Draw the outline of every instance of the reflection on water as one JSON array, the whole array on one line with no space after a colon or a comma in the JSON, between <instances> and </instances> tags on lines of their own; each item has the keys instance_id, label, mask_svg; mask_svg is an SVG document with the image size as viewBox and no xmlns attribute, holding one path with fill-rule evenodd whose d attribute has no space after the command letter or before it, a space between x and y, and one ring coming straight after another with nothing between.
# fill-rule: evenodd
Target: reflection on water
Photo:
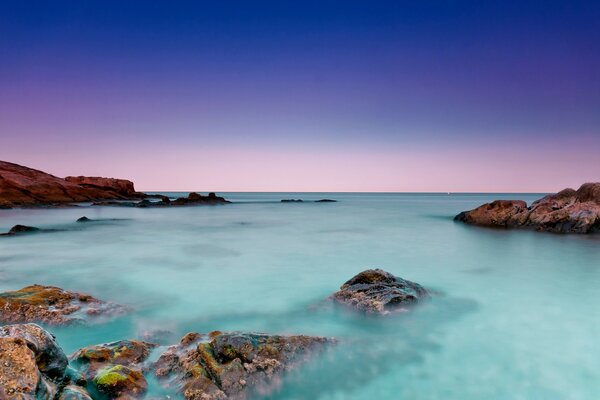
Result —
<instances>
[{"instance_id":1,"label":"reflection on water","mask_svg":"<svg viewBox=\"0 0 600 400\"><path fill-rule=\"evenodd\" d=\"M271 399L528 399L594 399L600 396L600 349L596 339L600 333L600 320L597 307L600 296L600 236L562 236L523 231L479 229L452 222L452 215L497 197L490 195L360 194L228 194L228 198L242 202L225 206L142 209L101 207L48 210L0 210L0 232L18 223L61 231L0 239L0 290L12 290L34 283L55 285L132 306L133 314L101 325L52 328L67 353L85 345L135 337L152 337L164 343L173 342L189 331L235 330L336 336L340 342L321 357L290 373L274 393L258 396ZM368 267L380 267L432 289L437 295L409 312L385 318L365 317L323 301L351 276ZM339 203L279 203L280 198L336 198ZM151 382L151 394L160 394L162 389ZM75 223L83 214L95 221ZM529 202L540 196L521 196Z\"/></svg>"}]
</instances>

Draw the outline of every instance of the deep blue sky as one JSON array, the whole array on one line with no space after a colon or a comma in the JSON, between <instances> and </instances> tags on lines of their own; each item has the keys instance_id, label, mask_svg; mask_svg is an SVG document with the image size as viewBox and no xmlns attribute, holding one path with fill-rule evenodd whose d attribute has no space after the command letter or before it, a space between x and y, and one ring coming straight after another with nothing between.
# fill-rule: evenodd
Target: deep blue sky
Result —
<instances>
[{"instance_id":1,"label":"deep blue sky","mask_svg":"<svg viewBox=\"0 0 600 400\"><path fill-rule=\"evenodd\" d=\"M53 1L39 2L5 1L0 4L0 158L38 167L59 175L74 174L122 175L134 179L141 189L465 191L546 191L600 178L600 2L574 1L364 1L194 1Z\"/></svg>"}]
</instances>

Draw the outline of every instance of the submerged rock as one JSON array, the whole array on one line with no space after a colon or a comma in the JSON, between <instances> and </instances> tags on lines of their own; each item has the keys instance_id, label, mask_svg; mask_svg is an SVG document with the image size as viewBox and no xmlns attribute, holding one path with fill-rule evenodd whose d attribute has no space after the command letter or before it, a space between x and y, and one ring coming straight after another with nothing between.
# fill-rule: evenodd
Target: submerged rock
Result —
<instances>
[{"instance_id":1,"label":"submerged rock","mask_svg":"<svg viewBox=\"0 0 600 400\"><path fill-rule=\"evenodd\" d=\"M388 272L379 269L370 269L362 272L352 278L342 285L339 291L333 294L331 298L338 303L346 305L366 313L377 314L389 314L390 312L397 311L406 305L415 303L420 299L428 297L428 291L419 284L394 276Z\"/></svg>"},{"instance_id":2,"label":"submerged rock","mask_svg":"<svg viewBox=\"0 0 600 400\"><path fill-rule=\"evenodd\" d=\"M39 232L40 228L30 226L22 225L15 225L6 233L0 235L6 236L11 235L16 235L26 233L30 233Z\"/></svg>"},{"instance_id":3,"label":"submerged rock","mask_svg":"<svg viewBox=\"0 0 600 400\"><path fill-rule=\"evenodd\" d=\"M85 216L83 216L76 220L76 222L83 223L87 222L91 222L92 220Z\"/></svg>"},{"instance_id":4,"label":"submerged rock","mask_svg":"<svg viewBox=\"0 0 600 400\"><path fill-rule=\"evenodd\" d=\"M97 392L112 399L125 398L131 397L135 398L143 396L147 389L147 383L143 373L144 364L153 348L157 346L156 344L135 340L124 340L110 343L86 347L75 352L70 358L74 366L94 388Z\"/></svg>"},{"instance_id":5,"label":"submerged rock","mask_svg":"<svg viewBox=\"0 0 600 400\"><path fill-rule=\"evenodd\" d=\"M112 316L124 313L126 308L113 303L104 302L89 295L75 292L69 292L57 287L37 285L32 285L16 291L0 293L0 323L42 322L48 324L66 324L83 321L88 317Z\"/></svg>"},{"instance_id":6,"label":"submerged rock","mask_svg":"<svg viewBox=\"0 0 600 400\"><path fill-rule=\"evenodd\" d=\"M333 339L304 336L284 336L249 333L222 333L217 331L206 335L195 333L190 333L184 336L179 344L168 348L152 366L155 376L167 387L173 387L188 400L242 399L257 391L267 391L278 384L278 378L284 371L289 370L322 349L325 344L334 343Z\"/></svg>"},{"instance_id":7,"label":"submerged rock","mask_svg":"<svg viewBox=\"0 0 600 400\"><path fill-rule=\"evenodd\" d=\"M456 216L454 220L476 225L494 227L523 228L560 233L589 233L600 232L600 183L586 183L577 190L566 189L558 193L546 196L534 202L529 208L524 201L510 200L498 200L481 206L469 211L462 212Z\"/></svg>"},{"instance_id":8,"label":"submerged rock","mask_svg":"<svg viewBox=\"0 0 600 400\"><path fill-rule=\"evenodd\" d=\"M321 199L314 202L320 203L331 202L337 202L337 200L329 199Z\"/></svg>"},{"instance_id":9,"label":"submerged rock","mask_svg":"<svg viewBox=\"0 0 600 400\"><path fill-rule=\"evenodd\" d=\"M300 203L304 201L301 199L282 199L281 202L284 203Z\"/></svg>"}]
</instances>

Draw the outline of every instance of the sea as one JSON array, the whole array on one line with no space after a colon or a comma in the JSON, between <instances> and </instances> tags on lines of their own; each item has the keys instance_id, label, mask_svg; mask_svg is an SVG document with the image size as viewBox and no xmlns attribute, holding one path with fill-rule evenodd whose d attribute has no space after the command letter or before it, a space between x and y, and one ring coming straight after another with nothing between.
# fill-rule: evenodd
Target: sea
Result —
<instances>
[{"instance_id":1,"label":"sea","mask_svg":"<svg viewBox=\"0 0 600 400\"><path fill-rule=\"evenodd\" d=\"M456 214L495 199L522 199L530 203L543 194L367 193L219 193L233 202L225 205L155 208L99 207L86 204L73 208L0 210L0 232L20 223L56 231L0 238L0 291L4 292L37 283L85 293L131 307L131 313L106 322L48 328L68 354L83 346L156 334L166 343L176 343L186 332L234 331L314 335L338 338L337 344L283 376L277 388L256 398L323 400L373 399L386 400L600 400L600 235L568 235L475 227L452 221ZM433 296L414 307L384 317L370 316L332 305L327 298L356 273L369 268L379 268L427 287ZM174 396L151 379L148 396ZM76 223L82 215L94 220L89 223ZM338 200L330 203L311 202L323 198ZM300 199L304 202L282 203L281 199ZM188 194L163 193L174 197Z\"/></svg>"}]
</instances>

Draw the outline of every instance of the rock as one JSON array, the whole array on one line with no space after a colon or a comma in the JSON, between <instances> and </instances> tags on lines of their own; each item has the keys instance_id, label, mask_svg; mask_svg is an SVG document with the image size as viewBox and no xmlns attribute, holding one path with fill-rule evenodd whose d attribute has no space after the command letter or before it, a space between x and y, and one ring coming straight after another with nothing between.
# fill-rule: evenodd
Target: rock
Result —
<instances>
[{"instance_id":1,"label":"rock","mask_svg":"<svg viewBox=\"0 0 600 400\"><path fill-rule=\"evenodd\" d=\"M300 203L304 201L301 199L282 199L281 202L284 203Z\"/></svg>"},{"instance_id":2,"label":"rock","mask_svg":"<svg viewBox=\"0 0 600 400\"><path fill-rule=\"evenodd\" d=\"M314 202L320 203L329 202L337 202L337 200L329 199L321 199Z\"/></svg>"},{"instance_id":3,"label":"rock","mask_svg":"<svg viewBox=\"0 0 600 400\"><path fill-rule=\"evenodd\" d=\"M16 235L24 233L30 233L39 232L40 228L30 226L20 225L15 225L6 233L1 235Z\"/></svg>"},{"instance_id":4,"label":"rock","mask_svg":"<svg viewBox=\"0 0 600 400\"><path fill-rule=\"evenodd\" d=\"M64 387L59 395L58 400L93 400L87 391L83 388L78 386L73 385L69 385Z\"/></svg>"},{"instance_id":5,"label":"rock","mask_svg":"<svg viewBox=\"0 0 600 400\"><path fill-rule=\"evenodd\" d=\"M17 338L26 341L28 348L34 352L36 364L41 372L51 378L63 378L68 364L68 359L62 350L55 341L55 337L37 325L32 323L28 324L7 325L0 328L0 338Z\"/></svg>"},{"instance_id":6,"label":"rock","mask_svg":"<svg viewBox=\"0 0 600 400\"><path fill-rule=\"evenodd\" d=\"M334 340L320 337L298 336L284 336L249 333L223 333L216 331L206 335L195 333L189 333L182 338L180 344L168 348L151 367L156 377L167 387L174 387L188 400L209 400L246 398L250 390L267 390L277 384L281 373L292 368L323 349L324 345L334 343Z\"/></svg>"},{"instance_id":7,"label":"rock","mask_svg":"<svg viewBox=\"0 0 600 400\"><path fill-rule=\"evenodd\" d=\"M230 203L222 197L216 196L216 194L211 192L207 196L203 196L197 193L193 192L186 197L177 198L177 199L170 202L171 205L186 205L209 204L219 204Z\"/></svg>"},{"instance_id":8,"label":"rock","mask_svg":"<svg viewBox=\"0 0 600 400\"><path fill-rule=\"evenodd\" d=\"M104 200L142 198L146 196L142 193L135 192L133 184L129 181L107 178L70 177L66 179L59 178L41 171L0 160L0 203L4 208L13 207L49 205L56 205L68 203Z\"/></svg>"},{"instance_id":9,"label":"rock","mask_svg":"<svg viewBox=\"0 0 600 400\"><path fill-rule=\"evenodd\" d=\"M378 269L370 269L362 272L352 278L341 286L340 290L332 295L331 298L338 303L346 305L366 313L375 314L388 314L394 311L404 310L403 306L414 304L420 299L428 297L428 292L419 284L394 276L388 272Z\"/></svg>"},{"instance_id":10,"label":"rock","mask_svg":"<svg viewBox=\"0 0 600 400\"><path fill-rule=\"evenodd\" d=\"M72 384L67 366L67 358L53 336L37 325L33 324L9 325L0 328L0 400L91 400L91 396L82 388Z\"/></svg>"},{"instance_id":11,"label":"rock","mask_svg":"<svg viewBox=\"0 0 600 400\"><path fill-rule=\"evenodd\" d=\"M85 216L83 216L76 220L76 222L83 223L87 222L91 222L92 220Z\"/></svg>"},{"instance_id":12,"label":"rock","mask_svg":"<svg viewBox=\"0 0 600 400\"><path fill-rule=\"evenodd\" d=\"M152 207L179 206L206 205L222 204L231 203L222 197L216 196L216 193L209 193L207 197L194 192L185 197L178 198L172 201L167 196L159 196L160 201L150 201L149 199L145 199L138 202L108 201L92 203L95 206L108 206L131 207L147 208ZM154 195L151 197L158 197Z\"/></svg>"},{"instance_id":13,"label":"rock","mask_svg":"<svg viewBox=\"0 0 600 400\"><path fill-rule=\"evenodd\" d=\"M144 395L147 389L147 383L143 373L144 364L153 348L158 345L136 340L123 340L115 342L87 347L79 350L70 357L73 365L98 392L112 399L138 398Z\"/></svg>"},{"instance_id":14,"label":"rock","mask_svg":"<svg viewBox=\"0 0 600 400\"><path fill-rule=\"evenodd\" d=\"M506 200L498 200L481 206L475 209L458 214L454 220L476 225L494 227L514 227L561 233L589 233L600 232L600 183L586 183L577 190L566 189L558 193L546 196L536 201L529 208L524 201Z\"/></svg>"},{"instance_id":15,"label":"rock","mask_svg":"<svg viewBox=\"0 0 600 400\"><path fill-rule=\"evenodd\" d=\"M84 321L86 317L112 316L124 313L127 309L115 304L102 301L86 294L66 291L57 287L37 285L32 285L16 291L0 293L0 308L2 312L0 316L0 323L40 322L51 325L72 323Z\"/></svg>"}]
</instances>

